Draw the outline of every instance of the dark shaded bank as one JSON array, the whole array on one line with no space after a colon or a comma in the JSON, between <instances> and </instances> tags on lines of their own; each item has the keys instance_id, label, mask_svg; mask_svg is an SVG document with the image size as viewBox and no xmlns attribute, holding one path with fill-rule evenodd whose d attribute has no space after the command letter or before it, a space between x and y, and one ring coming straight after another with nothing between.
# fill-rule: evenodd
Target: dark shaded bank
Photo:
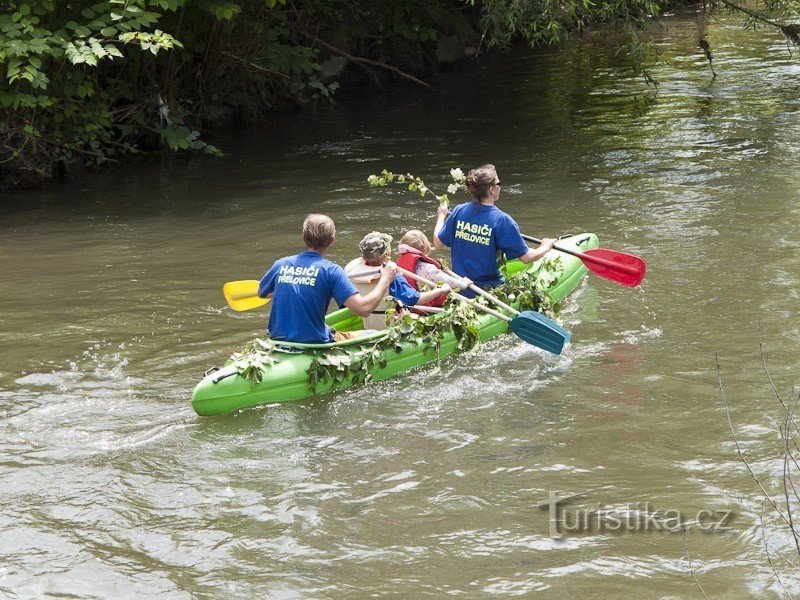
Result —
<instances>
[{"instance_id":1,"label":"dark shaded bank","mask_svg":"<svg viewBox=\"0 0 800 600\"><path fill-rule=\"evenodd\" d=\"M257 123L277 111L295 109L315 102L331 100L339 85L388 87L398 80L408 85L428 86L440 68L473 57L481 41L479 8L455 0L423 1L419 0L355 2L329 1L130 0L124 3L113 1L96 3L10 2L10 11L0 16L0 63L8 74L0 83L0 188L31 188L74 175L88 168L120 162L135 154L163 149L219 153L202 135L212 128Z\"/></svg>"},{"instance_id":2,"label":"dark shaded bank","mask_svg":"<svg viewBox=\"0 0 800 600\"><path fill-rule=\"evenodd\" d=\"M160 150L220 153L202 134L216 127L259 123L275 112L331 100L341 85L367 85L380 89L396 83L429 87L441 68L469 59L491 47L507 47L518 40L537 47L556 44L591 30L624 56L635 72L649 79L648 65L655 64L653 44L639 38L642 26L680 3L673 0L565 0L554 7L549 0L122 0L58 3L49 0L4 1L0 22L0 140L0 189L37 187L93 167L123 162L133 155ZM709 14L720 7L745 16L747 26L756 23L778 28L789 41L798 44L797 27L772 20L770 6L759 12L722 0L705 5L699 22L698 48L711 64L714 50L702 33Z\"/></svg>"}]
</instances>

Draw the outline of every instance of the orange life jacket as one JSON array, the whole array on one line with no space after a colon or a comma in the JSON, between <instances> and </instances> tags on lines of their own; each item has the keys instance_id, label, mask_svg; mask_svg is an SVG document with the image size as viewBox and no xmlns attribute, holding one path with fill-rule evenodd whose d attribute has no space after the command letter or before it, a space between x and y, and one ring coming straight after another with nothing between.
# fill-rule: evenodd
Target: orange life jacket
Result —
<instances>
[{"instance_id":1,"label":"orange life jacket","mask_svg":"<svg viewBox=\"0 0 800 600\"><path fill-rule=\"evenodd\" d=\"M416 266L420 260L427 263L431 264L440 269L442 268L442 264L432 258L419 253L410 252L406 252L399 255L396 264L410 272L416 273ZM426 306L439 307L443 306L447 298L446 294L441 294L425 305ZM404 275L409 284L415 289L419 290L418 282Z\"/></svg>"}]
</instances>

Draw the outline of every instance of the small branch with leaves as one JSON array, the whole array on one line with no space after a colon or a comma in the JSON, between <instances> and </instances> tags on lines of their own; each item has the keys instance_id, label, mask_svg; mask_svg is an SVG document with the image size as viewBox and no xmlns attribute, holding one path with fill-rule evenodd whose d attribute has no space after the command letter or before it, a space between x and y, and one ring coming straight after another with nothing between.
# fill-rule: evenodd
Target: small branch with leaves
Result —
<instances>
[{"instance_id":1,"label":"small branch with leaves","mask_svg":"<svg viewBox=\"0 0 800 600\"><path fill-rule=\"evenodd\" d=\"M461 189L466 190L466 178L463 172L460 168L451 168L450 173L453 182L448 185L446 194L437 194L426 185L423 179L410 173L395 173L384 168L379 175L373 174L368 177L367 181L371 187L384 187L390 184L394 183L402 185L407 185L408 190L414 192L418 192L423 199L428 193L432 196L440 203L447 205L450 199L449 196L456 193Z\"/></svg>"}]
</instances>

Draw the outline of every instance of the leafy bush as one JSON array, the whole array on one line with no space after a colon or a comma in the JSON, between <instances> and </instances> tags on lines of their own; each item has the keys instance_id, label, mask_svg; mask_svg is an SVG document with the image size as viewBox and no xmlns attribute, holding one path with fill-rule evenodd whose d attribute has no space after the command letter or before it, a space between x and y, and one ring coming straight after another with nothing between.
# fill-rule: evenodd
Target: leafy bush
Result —
<instances>
[{"instance_id":1,"label":"leafy bush","mask_svg":"<svg viewBox=\"0 0 800 600\"><path fill-rule=\"evenodd\" d=\"M335 86L323 85L315 75L319 70L316 49L293 42L284 0L237 2L230 0L110 0L102 2L56 3L50 0L3 1L4 12L0 17L0 65L5 73L0 82L0 111L4 112L0 132L0 179L13 186L37 185L75 164L96 165L117 161L124 156L161 145L173 150L196 150L216 154L218 150L204 142L197 128L208 124L215 114L228 110L250 119L276 107L330 96Z\"/></svg>"}]
</instances>

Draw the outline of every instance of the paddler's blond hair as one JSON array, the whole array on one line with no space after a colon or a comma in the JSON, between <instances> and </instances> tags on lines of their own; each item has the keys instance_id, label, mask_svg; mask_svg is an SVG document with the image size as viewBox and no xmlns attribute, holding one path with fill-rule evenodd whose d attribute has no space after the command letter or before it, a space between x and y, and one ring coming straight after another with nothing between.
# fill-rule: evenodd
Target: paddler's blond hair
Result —
<instances>
[{"instance_id":1,"label":"paddler's blond hair","mask_svg":"<svg viewBox=\"0 0 800 600\"><path fill-rule=\"evenodd\" d=\"M335 237L335 225L332 219L326 215L318 214L309 214L303 222L302 235L303 240L307 247L313 249L324 249L333 244Z\"/></svg>"},{"instance_id":2,"label":"paddler's blond hair","mask_svg":"<svg viewBox=\"0 0 800 600\"><path fill-rule=\"evenodd\" d=\"M429 240L423 232L417 229L413 229L406 232L401 238L400 243L407 245L418 250L427 255L431 250L431 245Z\"/></svg>"}]
</instances>

